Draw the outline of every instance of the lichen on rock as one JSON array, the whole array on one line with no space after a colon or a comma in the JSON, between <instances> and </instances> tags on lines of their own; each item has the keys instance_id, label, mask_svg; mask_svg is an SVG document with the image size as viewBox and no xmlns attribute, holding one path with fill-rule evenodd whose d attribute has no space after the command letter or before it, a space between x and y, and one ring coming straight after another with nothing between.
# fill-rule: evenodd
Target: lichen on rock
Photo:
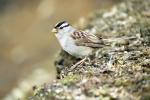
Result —
<instances>
[{"instance_id":1,"label":"lichen on rock","mask_svg":"<svg viewBox=\"0 0 150 100\"><path fill-rule=\"evenodd\" d=\"M37 98L44 98L48 100L47 98L56 99L65 99L70 100L74 99L76 100L81 99L79 100L94 99L106 99L110 100L114 99L125 100L150 100L150 15L150 0L124 0L123 2L113 7L112 9L104 11L98 11L90 15L87 19L88 23L86 25L83 29L99 36L105 39L109 45L98 49L93 52L93 56L88 60L86 60L84 64L78 66L70 72L69 70L71 65L77 62L79 60L62 51L60 52L58 57L55 62L59 72L59 77L62 79L59 79L55 82L46 86L39 90L36 94L32 99ZM43 93L42 97L40 97L39 93Z\"/></svg>"}]
</instances>

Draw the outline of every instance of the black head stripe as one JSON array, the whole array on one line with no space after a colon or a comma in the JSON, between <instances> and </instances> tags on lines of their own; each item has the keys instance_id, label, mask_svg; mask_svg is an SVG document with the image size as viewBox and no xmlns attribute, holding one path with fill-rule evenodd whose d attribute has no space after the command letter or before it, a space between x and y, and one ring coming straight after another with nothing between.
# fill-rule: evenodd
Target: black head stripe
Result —
<instances>
[{"instance_id":1,"label":"black head stripe","mask_svg":"<svg viewBox=\"0 0 150 100\"><path fill-rule=\"evenodd\" d=\"M64 27L68 27L70 25L68 24L65 25L58 28L63 29Z\"/></svg>"},{"instance_id":2,"label":"black head stripe","mask_svg":"<svg viewBox=\"0 0 150 100\"><path fill-rule=\"evenodd\" d=\"M57 23L54 28L58 28L59 27L64 23L66 23L66 21L62 21L62 22Z\"/></svg>"}]
</instances>

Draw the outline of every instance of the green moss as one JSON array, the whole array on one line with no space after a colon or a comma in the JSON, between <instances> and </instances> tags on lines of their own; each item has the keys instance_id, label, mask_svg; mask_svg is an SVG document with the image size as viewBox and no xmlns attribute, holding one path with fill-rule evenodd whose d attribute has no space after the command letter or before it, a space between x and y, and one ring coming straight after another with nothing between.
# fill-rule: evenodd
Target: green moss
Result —
<instances>
[{"instance_id":1,"label":"green moss","mask_svg":"<svg viewBox=\"0 0 150 100\"><path fill-rule=\"evenodd\" d=\"M61 83L65 85L67 84L68 85L75 82L79 77L76 75L70 72L71 73L69 73L65 76L64 77L62 80L60 80Z\"/></svg>"}]
</instances>

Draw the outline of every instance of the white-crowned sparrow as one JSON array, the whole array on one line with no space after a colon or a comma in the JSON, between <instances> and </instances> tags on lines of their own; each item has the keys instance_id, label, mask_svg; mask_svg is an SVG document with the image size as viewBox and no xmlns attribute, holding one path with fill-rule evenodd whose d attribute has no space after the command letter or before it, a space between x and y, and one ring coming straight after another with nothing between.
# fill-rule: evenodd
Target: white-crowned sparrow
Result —
<instances>
[{"instance_id":1,"label":"white-crowned sparrow","mask_svg":"<svg viewBox=\"0 0 150 100\"><path fill-rule=\"evenodd\" d=\"M55 35L57 38L63 50L64 50L70 54L71 55L76 57L77 58L82 58L87 56L91 54L93 50L93 48L98 47L102 47L103 43L103 40L99 38L93 34L92 34L78 30L65 21L63 21L58 23L57 23L53 29L52 32L56 34Z\"/></svg>"}]
</instances>

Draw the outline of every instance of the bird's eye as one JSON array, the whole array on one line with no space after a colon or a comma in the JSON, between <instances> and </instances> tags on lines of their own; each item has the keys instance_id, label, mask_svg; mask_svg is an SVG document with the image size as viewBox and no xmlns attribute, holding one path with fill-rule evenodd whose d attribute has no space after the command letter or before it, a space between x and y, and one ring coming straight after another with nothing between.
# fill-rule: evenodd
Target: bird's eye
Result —
<instances>
[{"instance_id":1,"label":"bird's eye","mask_svg":"<svg viewBox=\"0 0 150 100\"><path fill-rule=\"evenodd\" d=\"M63 29L65 27L60 27L60 29Z\"/></svg>"}]
</instances>

